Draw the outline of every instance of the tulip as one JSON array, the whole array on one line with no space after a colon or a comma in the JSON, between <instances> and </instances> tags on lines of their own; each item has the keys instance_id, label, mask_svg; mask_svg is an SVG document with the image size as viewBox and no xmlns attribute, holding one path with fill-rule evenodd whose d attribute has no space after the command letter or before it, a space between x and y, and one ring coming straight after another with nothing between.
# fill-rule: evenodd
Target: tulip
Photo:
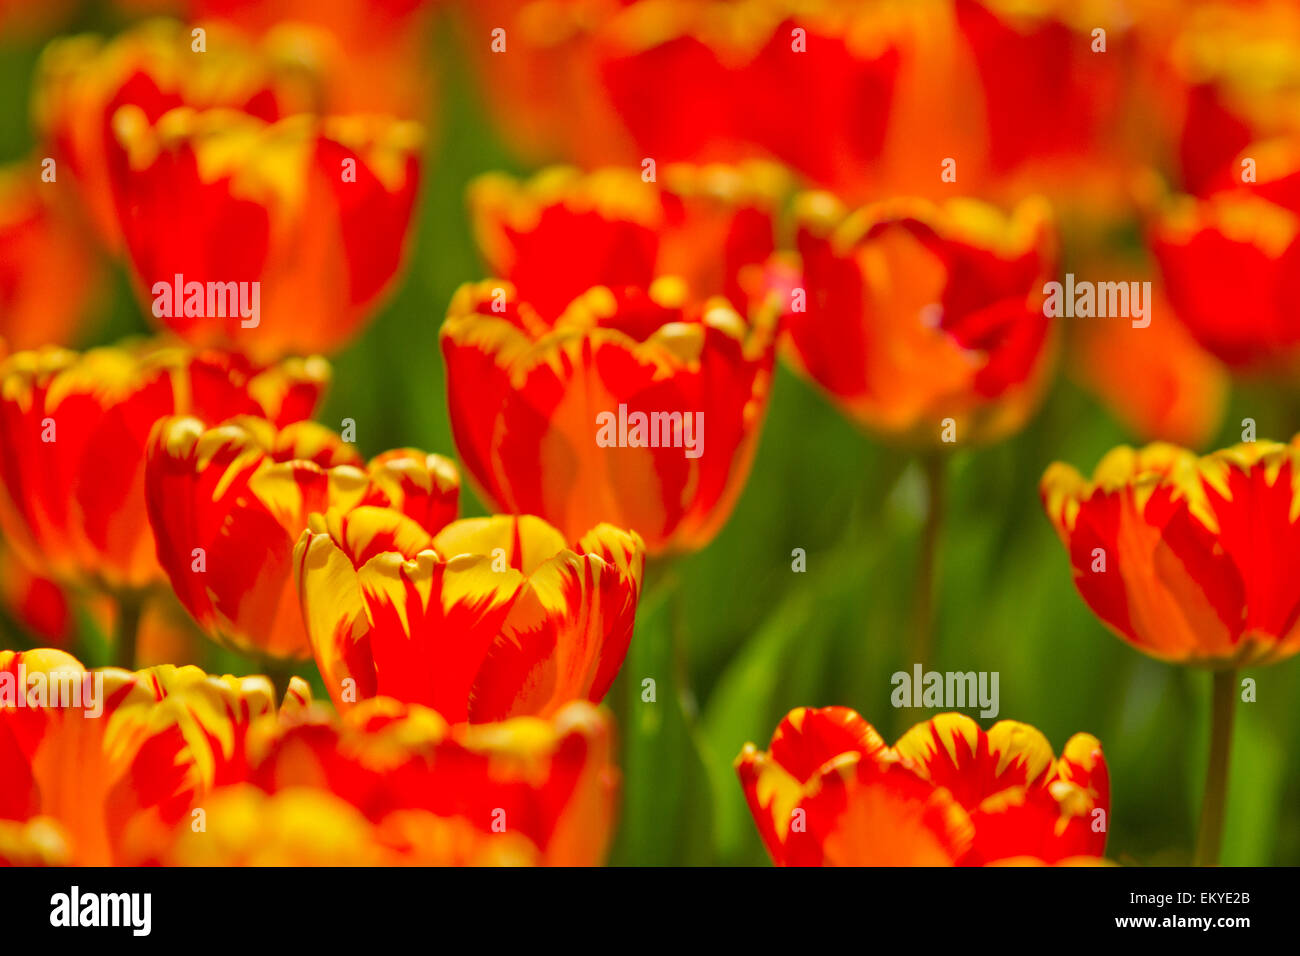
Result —
<instances>
[{"instance_id":1,"label":"tulip","mask_svg":"<svg viewBox=\"0 0 1300 956\"><path fill-rule=\"evenodd\" d=\"M490 834L477 831L460 818L445 818L423 810L398 810L374 825L355 808L330 792L310 787L290 788L270 794L255 786L244 784L218 789L206 803L211 822L202 832L178 827L171 842L161 853L159 862L168 866L515 866L538 865L539 851L527 838L513 833Z\"/></svg>"},{"instance_id":2,"label":"tulip","mask_svg":"<svg viewBox=\"0 0 1300 956\"><path fill-rule=\"evenodd\" d=\"M784 321L786 354L797 369L815 382L850 420L895 442L918 448L926 476L927 504L917 581L911 660L924 664L930 653L935 582L944 506L945 459L940 452L957 444L992 442L1020 429L1036 409L1051 373L1055 323L1044 311L1044 281L1053 270L1054 243L1048 211L1040 200L1025 200L1008 216L976 200L954 199L941 205L910 198L883 201L851 213L829 193L813 192L796 199L798 263L776 260L766 281L780 291L788 306Z\"/></svg>"},{"instance_id":3,"label":"tulip","mask_svg":"<svg viewBox=\"0 0 1300 956\"><path fill-rule=\"evenodd\" d=\"M389 452L366 463L332 431L310 422L297 422L277 431L271 423L257 418L235 418L210 429L193 417L164 419L154 431L149 445L145 492L160 561L182 603L209 636L233 649L265 658L305 658L311 653L293 580L293 550L311 512L365 505L395 506L433 534L456 516L460 479L450 460L408 449Z\"/></svg>"},{"instance_id":4,"label":"tulip","mask_svg":"<svg viewBox=\"0 0 1300 956\"><path fill-rule=\"evenodd\" d=\"M1240 168L1233 170L1231 179L1217 181L1208 198L1176 197L1167 202L1150 230L1150 244L1162 271L1173 311L1202 346L1237 372L1270 374L1287 379L1300 364L1300 311L1290 286L1300 260L1300 139L1247 149L1257 166L1258 181L1248 185L1236 181Z\"/></svg>"},{"instance_id":5,"label":"tulip","mask_svg":"<svg viewBox=\"0 0 1300 956\"><path fill-rule=\"evenodd\" d=\"M1158 288L1150 306L1152 318L1148 327L1135 329L1128 317L1085 318L1070 325L1065 353L1072 377L1095 394L1127 429L1145 441L1166 441L1191 447L1202 447L1217 433L1226 409L1229 386L1228 370L1213 356L1203 349L1176 317L1163 290Z\"/></svg>"},{"instance_id":6,"label":"tulip","mask_svg":"<svg viewBox=\"0 0 1300 956\"><path fill-rule=\"evenodd\" d=\"M173 109L154 120L134 104L120 107L111 119L115 139L110 157L126 245L141 301L158 322L193 343L235 348L259 358L276 358L285 354L338 350L371 318L401 267L419 179L418 146L423 133L417 124L367 116L318 118L304 114L273 122L232 110Z\"/></svg>"},{"instance_id":7,"label":"tulip","mask_svg":"<svg viewBox=\"0 0 1300 956\"><path fill-rule=\"evenodd\" d=\"M96 349L80 354L57 348L15 353L0 363L0 525L10 546L29 568L64 583L90 586L114 596L122 605L116 649L124 663L131 661L141 593L163 578L147 516L144 482L146 444L155 421L173 414L189 414L211 423L246 413L284 424L306 418L317 404L330 372L322 359L293 360L266 369L235 355L134 343L125 347Z\"/></svg>"},{"instance_id":8,"label":"tulip","mask_svg":"<svg viewBox=\"0 0 1300 956\"><path fill-rule=\"evenodd\" d=\"M764 309L749 323L721 298L694 304L679 279L659 278L647 289L594 287L575 300L553 322L546 320L506 282L497 279L464 286L455 295L442 331L453 432L464 465L488 499L504 512L539 515L572 540L600 521L636 530L651 554L692 551L708 544L729 516L751 464L770 392L773 362L771 316Z\"/></svg>"},{"instance_id":9,"label":"tulip","mask_svg":"<svg viewBox=\"0 0 1300 956\"><path fill-rule=\"evenodd\" d=\"M326 791L356 808L379 831L373 838L408 861L433 853L444 862L532 862L560 866L591 866L603 861L612 830L619 774L611 762L612 728L608 715L585 701L572 701L557 709L549 719L526 715L491 724L451 725L431 709L376 697L356 705L336 720L304 710L301 721L277 734L250 775L250 782L277 796L306 787Z\"/></svg>"},{"instance_id":10,"label":"tulip","mask_svg":"<svg viewBox=\"0 0 1300 956\"><path fill-rule=\"evenodd\" d=\"M28 568L0 541L0 607L6 615L37 637L43 645L64 647L75 637L75 624L70 598L57 582Z\"/></svg>"},{"instance_id":11,"label":"tulip","mask_svg":"<svg viewBox=\"0 0 1300 956\"><path fill-rule=\"evenodd\" d=\"M1294 114L1300 106L1300 90L1290 66L1300 54L1300 11L1286 0L1265 0L1249 4L1199 3L1183 10L1155 6L1143 16L1164 34L1159 38L1159 98L1153 106L1157 117L1169 126L1162 138L1169 139L1176 160L1179 185L1190 194L1205 195L1225 174L1240 177L1241 165L1233 159L1251 144L1295 133ZM1159 13L1167 22L1159 25Z\"/></svg>"},{"instance_id":12,"label":"tulip","mask_svg":"<svg viewBox=\"0 0 1300 956\"><path fill-rule=\"evenodd\" d=\"M471 184L468 195L476 241L490 273L508 280L522 297L547 320L555 320L570 303L594 286L649 288L657 275L679 275L696 296L725 295L739 311L747 306L739 277L744 268L764 262L774 251L774 217L789 180L780 166L761 161L733 166L666 165L655 182L647 183L633 168L611 167L584 174L570 167L552 167L523 182L501 173L484 174ZM584 251L579 258L571 253L576 247Z\"/></svg>"},{"instance_id":13,"label":"tulip","mask_svg":"<svg viewBox=\"0 0 1300 956\"><path fill-rule=\"evenodd\" d=\"M98 284L100 269L92 246L83 233L81 225L53 196L58 185L41 182L41 169L34 162L14 164L0 168L0 339L13 351L49 344L71 344Z\"/></svg>"},{"instance_id":14,"label":"tulip","mask_svg":"<svg viewBox=\"0 0 1300 956\"><path fill-rule=\"evenodd\" d=\"M747 743L735 765L761 837L777 865L980 865L1026 858L1050 864L1099 857L1105 849L1110 780L1099 742L1088 734L1074 735L1058 760L1041 732L1026 724L1002 720L986 732L971 718L951 712L914 726L890 749L872 726L849 708L795 709L779 724L766 753Z\"/></svg>"},{"instance_id":15,"label":"tulip","mask_svg":"<svg viewBox=\"0 0 1300 956\"><path fill-rule=\"evenodd\" d=\"M1297 507L1295 489L1300 443L1248 442L1203 456L1161 442L1136 450L1122 445L1105 455L1089 481L1067 464L1053 463L1044 474L1040 489L1045 509L1068 553L1077 590L1094 613L1119 637L1146 654L1170 662L1213 670L1211 750L1196 858L1204 863L1217 863L1221 835L1237 673L1239 668L1275 662L1300 651L1300 587L1287 571L1300 546L1294 519Z\"/></svg>"},{"instance_id":16,"label":"tulip","mask_svg":"<svg viewBox=\"0 0 1300 956\"><path fill-rule=\"evenodd\" d=\"M396 509L368 505L313 514L293 553L303 616L318 666L333 700L342 711L379 695L433 708L451 723L495 721L521 715L551 716L569 700L601 701L620 667L629 645L641 583L644 549L638 535L599 524L571 546L559 531L537 518L501 516L452 522L434 535Z\"/></svg>"},{"instance_id":17,"label":"tulip","mask_svg":"<svg viewBox=\"0 0 1300 956\"><path fill-rule=\"evenodd\" d=\"M43 649L25 652L0 651L0 778L6 782L0 797L0 819L14 821L49 820L72 863L83 865L136 862L167 831L185 819L192 803L209 789L247 775L245 742L255 723L278 720L266 678L210 678L196 668L163 667L137 672L113 668L90 672L66 652ZM286 713L306 706L310 698L306 683L296 681L286 701Z\"/></svg>"},{"instance_id":18,"label":"tulip","mask_svg":"<svg viewBox=\"0 0 1300 956\"><path fill-rule=\"evenodd\" d=\"M433 0L283 0L253 3L232 3L227 0L189 0L190 17L205 24L225 26L261 39L262 45L279 56L305 62L317 76L321 106L332 112L376 112L424 121L431 109L433 78L427 42L433 28L432 16L439 4Z\"/></svg>"},{"instance_id":19,"label":"tulip","mask_svg":"<svg viewBox=\"0 0 1300 956\"><path fill-rule=\"evenodd\" d=\"M314 58L307 38L295 37L296 53L277 53L207 24L209 49L195 53L191 28L171 20L151 20L135 25L110 41L90 34L57 38L42 53L35 80L33 112L46 155L55 160L60 183L69 182L76 188L81 207L102 243L113 252L121 247L122 232L111 179L115 158L112 119L118 109L131 104L153 121L175 107L236 109L269 121L310 108L319 98L319 81L301 62Z\"/></svg>"},{"instance_id":20,"label":"tulip","mask_svg":"<svg viewBox=\"0 0 1300 956\"><path fill-rule=\"evenodd\" d=\"M792 308L786 318L790 359L856 423L896 440L933 446L943 439L941 421L951 418L957 442L993 441L1020 429L1035 409L1049 375L1053 323L1043 312L1043 285L1053 269L1053 238L1047 209L1038 201L1025 201L1008 217L977 201L953 200L941 206L918 200L890 200L851 213L826 192L801 195L797 205L799 250L807 309Z\"/></svg>"}]
</instances>

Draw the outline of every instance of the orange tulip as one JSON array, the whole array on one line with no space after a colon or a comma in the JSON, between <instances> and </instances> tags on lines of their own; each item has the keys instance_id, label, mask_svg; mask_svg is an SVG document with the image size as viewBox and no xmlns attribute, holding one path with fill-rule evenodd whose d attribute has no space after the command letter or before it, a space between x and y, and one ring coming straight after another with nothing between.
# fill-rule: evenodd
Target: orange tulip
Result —
<instances>
[{"instance_id":1,"label":"orange tulip","mask_svg":"<svg viewBox=\"0 0 1300 956\"><path fill-rule=\"evenodd\" d=\"M200 23L225 25L261 39L267 47L282 54L303 56L304 47L311 65L319 75L324 107L335 112L378 112L423 121L431 108L433 75L428 48L436 0L263 0L253 3L224 0L186 0L189 18Z\"/></svg>"},{"instance_id":2,"label":"orange tulip","mask_svg":"<svg viewBox=\"0 0 1300 956\"><path fill-rule=\"evenodd\" d=\"M139 296L157 321L193 343L234 347L258 357L339 349L374 313L402 264L419 178L418 146L422 133L417 124L363 116L317 118L303 114L272 123L238 111L174 109L153 120L139 106L125 105L113 115L116 160L110 165Z\"/></svg>"},{"instance_id":3,"label":"orange tulip","mask_svg":"<svg viewBox=\"0 0 1300 956\"><path fill-rule=\"evenodd\" d=\"M602 700L626 655L640 591L644 553L639 536L605 525L597 526L570 547L562 534L538 518L503 516L455 521L434 535L395 508L362 506L313 515L294 552L305 626L327 687L340 710L377 694L432 707L450 721L493 721L521 715L550 716L569 700Z\"/></svg>"},{"instance_id":4,"label":"orange tulip","mask_svg":"<svg viewBox=\"0 0 1300 956\"><path fill-rule=\"evenodd\" d=\"M12 354L0 364L0 525L9 543L28 566L61 580L95 584L114 591L141 588L163 578L146 514L144 475L146 442L155 421L172 414L192 414L212 423L243 413L266 417L281 425L304 419L314 410L329 376L329 367L322 359L294 360L264 369L238 356L145 344L75 353L55 348Z\"/></svg>"},{"instance_id":5,"label":"orange tulip","mask_svg":"<svg viewBox=\"0 0 1300 956\"><path fill-rule=\"evenodd\" d=\"M1058 761L1044 735L1029 725L1002 720L986 732L972 719L957 713L943 714L913 727L890 749L866 720L845 707L793 710L780 724L766 753L747 743L735 764L760 835L777 865L981 865L1024 856L1051 863L1101 855L1105 848L1110 779L1098 741L1086 733L1073 736Z\"/></svg>"},{"instance_id":6,"label":"orange tulip","mask_svg":"<svg viewBox=\"0 0 1300 956\"><path fill-rule=\"evenodd\" d=\"M1228 395L1229 379L1226 368L1199 346L1183 324L1178 321L1162 289L1156 285L1150 309L1151 321L1146 328L1134 328L1129 317L1095 317L1076 320L1069 325L1066 352L1072 377L1096 394L1122 424L1143 440L1160 440L1197 448L1210 441L1223 421Z\"/></svg>"},{"instance_id":7,"label":"orange tulip","mask_svg":"<svg viewBox=\"0 0 1300 956\"><path fill-rule=\"evenodd\" d=\"M890 200L850 213L830 194L812 193L800 196L798 247L802 271L786 321L790 357L855 423L897 438L924 444L938 444L944 419L952 419L957 442L995 440L1019 429L1036 409L1050 370L1054 322L1043 314L1043 284L1052 269L1052 231L1044 205L1026 200L1008 217L974 201L953 200L940 206L920 200ZM799 291L807 294L801 309Z\"/></svg>"},{"instance_id":8,"label":"orange tulip","mask_svg":"<svg viewBox=\"0 0 1300 956\"><path fill-rule=\"evenodd\" d=\"M1300 504L1295 488L1300 476L1300 445L1259 441L1240 444L1202 457L1172 445L1156 443L1136 450L1122 445L1105 455L1089 481L1071 466L1054 462L1041 478L1043 505L1068 552L1077 590L1094 613L1121 638L1145 653L1167 661L1226 670L1276 661L1300 651L1300 585L1288 570L1300 555L1300 534L1293 519Z\"/></svg>"},{"instance_id":9,"label":"orange tulip","mask_svg":"<svg viewBox=\"0 0 1300 956\"><path fill-rule=\"evenodd\" d=\"M432 711L386 699L366 701L341 718L311 701L307 685L296 677L278 709L266 677L211 677L196 668L163 666L133 673L115 668L89 672L59 650L38 651L0 655L0 864L142 865L505 864L593 865L602 861L611 833L617 787L608 717L587 702L570 702L548 719L521 716L499 724L453 727Z\"/></svg>"},{"instance_id":10,"label":"orange tulip","mask_svg":"<svg viewBox=\"0 0 1300 956\"><path fill-rule=\"evenodd\" d=\"M465 44L465 52L474 59L477 76L501 127L508 127L510 146L531 160L574 162L586 167L628 161L631 145L622 121L610 103L600 76L602 57L599 40L594 37L620 8L631 6L620 0L478 0L448 5L464 21L460 30L475 41ZM505 31L493 49L494 30Z\"/></svg>"},{"instance_id":11,"label":"orange tulip","mask_svg":"<svg viewBox=\"0 0 1300 956\"><path fill-rule=\"evenodd\" d=\"M393 506L434 534L456 516L460 478L450 460L408 449L386 453L365 464L352 448L323 426L301 421L277 431L271 423L256 418L235 418L209 430L198 418L164 419L153 432L148 451L145 491L159 559L182 603L211 637L238 650L268 657L308 657L311 653L293 580L293 550L311 512L365 505Z\"/></svg>"},{"instance_id":12,"label":"orange tulip","mask_svg":"<svg viewBox=\"0 0 1300 956\"><path fill-rule=\"evenodd\" d=\"M301 55L312 48L298 37L296 53L273 54L220 29L212 29L208 49L196 53L190 28L172 21L158 20L140 23L110 40L87 34L56 39L43 52L36 76L33 111L46 154L56 160L61 182L71 182L79 192L80 204L102 241L115 251L121 243L121 229L111 181L112 167L122 163L113 148L112 118L119 108L130 105L140 109L151 123L175 107L236 109L269 121L312 107L317 100L318 79L302 68Z\"/></svg>"},{"instance_id":13,"label":"orange tulip","mask_svg":"<svg viewBox=\"0 0 1300 956\"><path fill-rule=\"evenodd\" d=\"M70 344L85 316L99 278L100 269L94 251L77 222L54 197L59 185L42 182L40 168L34 163L20 163L0 168L0 337L13 351L49 344Z\"/></svg>"},{"instance_id":14,"label":"orange tulip","mask_svg":"<svg viewBox=\"0 0 1300 956\"><path fill-rule=\"evenodd\" d=\"M345 712L339 722L311 715L276 736L249 779L274 795L306 787L329 791L355 808L380 829L377 839L409 860L432 852L477 862L537 862L558 866L595 865L603 860L612 831L619 774L611 762L612 726L604 712L581 700L561 706L550 719L517 717L495 724L451 726L432 710L377 697Z\"/></svg>"},{"instance_id":15,"label":"orange tulip","mask_svg":"<svg viewBox=\"0 0 1300 956\"><path fill-rule=\"evenodd\" d=\"M651 554L692 550L708 544L730 515L751 464L771 388L773 316L764 308L748 323L721 297L699 305L689 300L681 280L660 277L649 288L596 286L575 300L554 321L545 318L508 283L496 279L461 287L454 298L441 334L453 431L462 461L489 500L504 512L538 514L573 539L600 521L638 531Z\"/></svg>"}]
</instances>

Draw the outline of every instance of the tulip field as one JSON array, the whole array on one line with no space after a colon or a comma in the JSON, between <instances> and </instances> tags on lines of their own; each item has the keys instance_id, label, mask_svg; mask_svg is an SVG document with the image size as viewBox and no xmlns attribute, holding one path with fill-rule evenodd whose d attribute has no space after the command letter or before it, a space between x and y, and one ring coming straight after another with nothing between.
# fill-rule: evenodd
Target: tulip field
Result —
<instances>
[{"instance_id":1,"label":"tulip field","mask_svg":"<svg viewBox=\"0 0 1300 956\"><path fill-rule=\"evenodd\" d=\"M1090 3L844 0L487 0L108 0L0 8L0 680L0 863L21 866L1300 866L1300 336L1300 5L1282 0Z\"/></svg>"}]
</instances>

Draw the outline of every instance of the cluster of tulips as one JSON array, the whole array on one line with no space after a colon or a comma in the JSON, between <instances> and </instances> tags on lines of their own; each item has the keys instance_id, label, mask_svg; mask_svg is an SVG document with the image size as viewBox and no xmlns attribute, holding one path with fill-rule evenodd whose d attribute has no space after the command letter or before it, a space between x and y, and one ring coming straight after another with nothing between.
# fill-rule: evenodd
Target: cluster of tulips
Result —
<instances>
[{"instance_id":1,"label":"cluster of tulips","mask_svg":"<svg viewBox=\"0 0 1300 956\"><path fill-rule=\"evenodd\" d=\"M1008 439L1034 416L1065 352L1068 371L1151 445L1111 450L1088 480L1066 463L1047 467L1040 490L1084 601L1123 641L1161 660L1213 671L1213 729L1197 854L1218 861L1238 671L1300 652L1300 445L1254 440L1203 456L1191 451L1218 432L1230 375L1285 376L1300 364L1300 308L1286 286L1300 257L1300 72L1300 11L1288 3L1083 3L604 0L451 3L277 0L263 5L174 0L170 19L136 21L111 38L62 36L45 47L34 81L35 155L0 174L0 604L33 644L0 652L0 861L21 864L600 864L618 820L618 745L605 699L627 656L646 571L710 545L744 489L782 358L862 430L922 462L929 495L911 659L927 661L947 451ZM856 711L834 706L791 711L763 751L737 740L736 772L762 839L777 865L952 865L1096 863L1105 861L1111 784L1100 741L1080 732L1060 752L1031 724L938 714L889 745ZM565 161L524 177L487 172L470 185L468 211L487 277L461 286L439 333L457 459L407 447L362 457L347 418L335 428L312 420L333 374L329 362L376 315L401 277L416 216L434 94L425 36L445 13L478 66L508 143L529 159ZM1067 267L1084 277L1156 283L1150 325L1115 316L1061 321L1044 308L1045 286ZM71 351L105 261L118 262L156 335ZM596 441L599 413L701 415L700 455L669 441ZM205 636L249 663L250 674L220 676L168 662L183 639L176 603ZM103 630L115 667L84 668L74 633ZM212 306L212 286L258 288L257 314ZM461 469L491 514L460 519ZM294 671L314 666L327 701ZM70 706L54 688L101 707Z\"/></svg>"}]
</instances>

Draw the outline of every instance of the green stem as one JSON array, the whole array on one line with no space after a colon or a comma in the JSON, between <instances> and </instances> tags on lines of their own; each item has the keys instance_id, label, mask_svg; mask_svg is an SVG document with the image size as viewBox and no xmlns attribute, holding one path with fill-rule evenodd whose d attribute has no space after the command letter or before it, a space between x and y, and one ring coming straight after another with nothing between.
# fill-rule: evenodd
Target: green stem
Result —
<instances>
[{"instance_id":1,"label":"green stem","mask_svg":"<svg viewBox=\"0 0 1300 956\"><path fill-rule=\"evenodd\" d=\"M1217 866L1219 861L1226 801L1231 746L1237 688L1237 672L1233 670L1220 670L1213 673L1210 737L1210 749L1195 857L1197 866Z\"/></svg>"},{"instance_id":2,"label":"green stem","mask_svg":"<svg viewBox=\"0 0 1300 956\"><path fill-rule=\"evenodd\" d=\"M925 665L929 664L934 642L936 591L939 553L945 513L946 456L938 451L924 456L921 460L926 486L926 512L916 576L913 625L908 663Z\"/></svg>"},{"instance_id":3,"label":"green stem","mask_svg":"<svg viewBox=\"0 0 1300 956\"><path fill-rule=\"evenodd\" d=\"M657 591L661 588L667 591L666 601L672 657L673 679L689 717L694 711L695 703L689 680L689 658L687 642L684 598L675 560L670 558L652 561L647 564L647 575L643 596L653 587Z\"/></svg>"},{"instance_id":4,"label":"green stem","mask_svg":"<svg viewBox=\"0 0 1300 956\"><path fill-rule=\"evenodd\" d=\"M271 658L265 658L262 662L262 670L271 682L274 690L274 702L278 708L283 702L291 680L294 675L294 670L292 662Z\"/></svg>"},{"instance_id":5,"label":"green stem","mask_svg":"<svg viewBox=\"0 0 1300 956\"><path fill-rule=\"evenodd\" d=\"M117 595L117 616L115 624L112 657L114 665L130 670L136 670L137 644L144 602L142 595L127 593Z\"/></svg>"}]
</instances>

